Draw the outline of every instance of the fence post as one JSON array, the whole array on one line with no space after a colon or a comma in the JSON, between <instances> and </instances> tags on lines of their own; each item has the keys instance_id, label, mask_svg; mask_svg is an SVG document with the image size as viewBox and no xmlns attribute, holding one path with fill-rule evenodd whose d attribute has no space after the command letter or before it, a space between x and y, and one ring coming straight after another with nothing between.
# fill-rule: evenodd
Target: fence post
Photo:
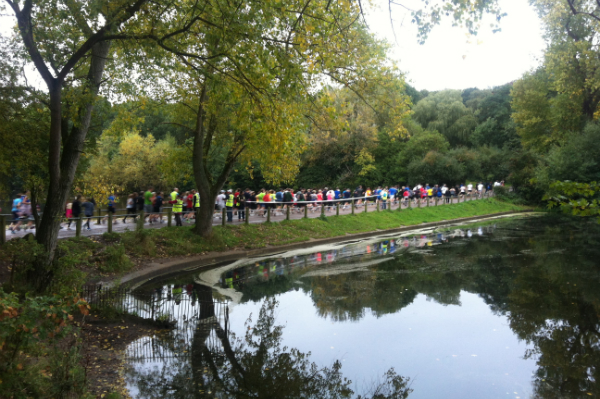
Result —
<instances>
[{"instance_id":1,"label":"fence post","mask_svg":"<svg viewBox=\"0 0 600 399\"><path fill-rule=\"evenodd\" d=\"M326 203L322 203L321 206L321 217L324 217L325 215L325 209Z\"/></svg>"},{"instance_id":2,"label":"fence post","mask_svg":"<svg viewBox=\"0 0 600 399\"><path fill-rule=\"evenodd\" d=\"M76 237L78 238L81 236L82 224L83 219L81 215L76 221Z\"/></svg>"},{"instance_id":3,"label":"fence post","mask_svg":"<svg viewBox=\"0 0 600 399\"><path fill-rule=\"evenodd\" d=\"M136 230L142 230L144 225L145 216L144 214L144 210L141 210L139 214L139 218L137 222Z\"/></svg>"},{"instance_id":4,"label":"fence post","mask_svg":"<svg viewBox=\"0 0 600 399\"><path fill-rule=\"evenodd\" d=\"M290 221L290 204L287 204L286 207L286 220Z\"/></svg>"},{"instance_id":5,"label":"fence post","mask_svg":"<svg viewBox=\"0 0 600 399\"><path fill-rule=\"evenodd\" d=\"M113 222L112 217L112 212L108 212L108 224L107 229L108 227L108 233L112 233Z\"/></svg>"},{"instance_id":6,"label":"fence post","mask_svg":"<svg viewBox=\"0 0 600 399\"><path fill-rule=\"evenodd\" d=\"M417 200L418 206L418 208L422 208L421 207L422 198L418 198Z\"/></svg>"},{"instance_id":7,"label":"fence post","mask_svg":"<svg viewBox=\"0 0 600 399\"><path fill-rule=\"evenodd\" d=\"M376 200L376 211L379 212L380 210L380 201Z\"/></svg>"},{"instance_id":8,"label":"fence post","mask_svg":"<svg viewBox=\"0 0 600 399\"><path fill-rule=\"evenodd\" d=\"M427 207L429 207L430 199L431 198L427 197L427 202L426 200Z\"/></svg>"},{"instance_id":9,"label":"fence post","mask_svg":"<svg viewBox=\"0 0 600 399\"><path fill-rule=\"evenodd\" d=\"M225 226L226 224L226 210L225 206L222 210L222 226Z\"/></svg>"},{"instance_id":10,"label":"fence post","mask_svg":"<svg viewBox=\"0 0 600 399\"><path fill-rule=\"evenodd\" d=\"M304 218L308 218L308 204L305 204L304 209Z\"/></svg>"},{"instance_id":11,"label":"fence post","mask_svg":"<svg viewBox=\"0 0 600 399\"><path fill-rule=\"evenodd\" d=\"M95 224L100 225L101 223L101 209L99 206L98 211L98 216L97 223Z\"/></svg>"},{"instance_id":12,"label":"fence post","mask_svg":"<svg viewBox=\"0 0 600 399\"><path fill-rule=\"evenodd\" d=\"M408 199L408 208L412 208L412 200L409 196Z\"/></svg>"},{"instance_id":13,"label":"fence post","mask_svg":"<svg viewBox=\"0 0 600 399\"><path fill-rule=\"evenodd\" d=\"M266 222L269 223L271 222L271 207L270 209L269 204L267 204L265 209L266 209L267 214L267 218Z\"/></svg>"},{"instance_id":14,"label":"fence post","mask_svg":"<svg viewBox=\"0 0 600 399\"><path fill-rule=\"evenodd\" d=\"M336 202L336 216L339 216L339 202Z\"/></svg>"},{"instance_id":15,"label":"fence post","mask_svg":"<svg viewBox=\"0 0 600 399\"><path fill-rule=\"evenodd\" d=\"M6 220L5 216L1 215L0 216L0 245L6 243Z\"/></svg>"},{"instance_id":16,"label":"fence post","mask_svg":"<svg viewBox=\"0 0 600 399\"><path fill-rule=\"evenodd\" d=\"M172 208L168 208L167 211L167 226L170 227L172 226Z\"/></svg>"},{"instance_id":17,"label":"fence post","mask_svg":"<svg viewBox=\"0 0 600 399\"><path fill-rule=\"evenodd\" d=\"M251 211L250 207L246 207L245 210L245 221L244 221L247 226L249 224L249 220L250 212Z\"/></svg>"},{"instance_id":18,"label":"fence post","mask_svg":"<svg viewBox=\"0 0 600 399\"><path fill-rule=\"evenodd\" d=\"M355 213L355 202L353 199L351 202L351 212L352 210L351 214L354 215Z\"/></svg>"},{"instance_id":19,"label":"fence post","mask_svg":"<svg viewBox=\"0 0 600 399\"><path fill-rule=\"evenodd\" d=\"M366 198L363 203L364 203L364 207L365 211L363 212L367 213L368 211L368 201Z\"/></svg>"}]
</instances>

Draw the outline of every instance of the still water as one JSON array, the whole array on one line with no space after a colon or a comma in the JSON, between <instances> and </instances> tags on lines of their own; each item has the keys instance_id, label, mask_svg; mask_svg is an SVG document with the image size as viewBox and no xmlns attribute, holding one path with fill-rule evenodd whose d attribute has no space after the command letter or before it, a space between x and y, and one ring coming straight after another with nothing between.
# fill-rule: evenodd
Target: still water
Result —
<instances>
[{"instance_id":1,"label":"still water","mask_svg":"<svg viewBox=\"0 0 600 399\"><path fill-rule=\"evenodd\" d=\"M597 381L600 362L600 227L596 221L548 216L533 216L514 219L500 219L477 225L457 226L328 246L263 258L249 259L208 271L187 273L168 279L154 281L140 288L135 295L165 298L179 328L169 333L141 339L131 344L126 353L126 381L132 397L143 398L246 398L341 398L345 397L412 398L575 398L600 397ZM206 301L215 300L228 305L207 306Z\"/></svg>"}]
</instances>

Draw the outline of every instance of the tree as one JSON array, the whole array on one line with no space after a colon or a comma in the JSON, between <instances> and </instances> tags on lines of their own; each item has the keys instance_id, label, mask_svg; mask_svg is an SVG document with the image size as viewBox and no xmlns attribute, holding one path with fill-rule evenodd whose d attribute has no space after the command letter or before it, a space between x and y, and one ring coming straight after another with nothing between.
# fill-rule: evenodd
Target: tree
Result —
<instances>
[{"instance_id":1,"label":"tree","mask_svg":"<svg viewBox=\"0 0 600 399\"><path fill-rule=\"evenodd\" d=\"M237 3L221 1L205 7L202 19L211 23L197 31L193 27L188 40L170 40L164 44L169 54L147 51L147 58L154 60L147 76L167 82L170 89L163 94L179 104L178 119L193 136L193 171L201 202L195 232L206 237L211 234L214 199L237 163L249 165L260 164L263 177L270 182L290 180L298 170L300 154L304 147L309 123L324 111L314 96L323 82L342 84L359 97L370 87L387 87L395 71L383 65L386 59L386 47L374 40L360 21L359 4L323 1L290 3L285 6L261 2L248 3L242 10ZM176 69L165 72L162 66L167 55L172 54L169 63L176 65ZM196 56L197 37L203 37L202 56ZM396 112L405 112L402 103Z\"/></svg>"},{"instance_id":2,"label":"tree","mask_svg":"<svg viewBox=\"0 0 600 399\"><path fill-rule=\"evenodd\" d=\"M466 145L470 143L470 136L477 124L477 122L472 111L463 104L461 92L457 90L445 90L430 95L418 102L414 108L414 114L413 118L423 126L426 130L436 130L446 137L452 146L461 145Z\"/></svg>"},{"instance_id":3,"label":"tree","mask_svg":"<svg viewBox=\"0 0 600 399\"><path fill-rule=\"evenodd\" d=\"M165 35L183 34L199 20L195 5L170 3L166 6L144 0L131 0L113 1L99 0L88 2L67 1L47 2L28 0L22 1L4 0L13 13L18 25L18 41L22 46L24 60L31 63L44 82L47 92L50 117L48 136L48 187L43 217L36 234L36 240L46 248L47 254L32 270L31 277L37 289L42 289L50 282L52 275L50 265L54 258L61 216L64 211L64 205L70 192L89 128L92 114L109 59L118 59L116 48L112 47L113 41L144 37L160 44Z\"/></svg>"}]
</instances>

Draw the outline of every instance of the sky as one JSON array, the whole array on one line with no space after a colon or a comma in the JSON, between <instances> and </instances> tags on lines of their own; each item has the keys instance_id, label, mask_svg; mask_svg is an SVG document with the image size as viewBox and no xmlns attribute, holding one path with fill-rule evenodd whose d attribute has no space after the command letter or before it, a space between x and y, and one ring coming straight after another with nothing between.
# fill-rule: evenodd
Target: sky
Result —
<instances>
[{"instance_id":1,"label":"sky","mask_svg":"<svg viewBox=\"0 0 600 399\"><path fill-rule=\"evenodd\" d=\"M399 68L406 74L407 82L419 90L465 89L472 87L485 88L497 86L519 79L523 73L538 66L545 46L542 36L540 20L527 0L499 0L502 10L508 14L500 23L501 31L493 34L489 24L494 20L488 15L482 24L483 28L475 38L467 39L466 30L458 27L452 27L449 19L439 26L435 27L425 45L419 45L416 38L417 28L411 21L410 12L399 6L393 7L394 30L391 24L387 0L372 1L381 8L366 11L368 25L378 38L385 39L393 46L389 57L398 62ZM4 16L0 18L0 34L7 34L14 23L12 18ZM417 7L422 6L422 0L397 0L407 5ZM34 72L31 77L43 86L40 78Z\"/></svg>"},{"instance_id":2,"label":"sky","mask_svg":"<svg viewBox=\"0 0 600 399\"><path fill-rule=\"evenodd\" d=\"M465 89L472 87L485 88L497 86L519 79L524 73L539 66L545 45L542 35L541 23L536 13L526 0L499 0L502 10L509 14L500 21L501 32L493 33L489 25L493 20L490 16L486 17L478 36L468 39L466 29L451 26L450 20L435 28L424 45L419 45L416 36L417 28L411 21L410 13L398 5L391 10L395 28L392 29L386 0L384 9L372 10L367 13L367 22L371 30L378 38L385 39L393 46L390 58L398 62L399 68L406 74L407 82L419 90ZM416 6L420 6L419 1L408 1Z\"/></svg>"}]
</instances>

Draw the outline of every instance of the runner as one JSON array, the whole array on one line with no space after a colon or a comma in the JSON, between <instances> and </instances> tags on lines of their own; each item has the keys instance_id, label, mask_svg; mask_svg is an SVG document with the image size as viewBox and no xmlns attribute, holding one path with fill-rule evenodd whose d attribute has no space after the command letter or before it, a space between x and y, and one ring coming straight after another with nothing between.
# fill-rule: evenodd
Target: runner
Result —
<instances>
[{"instance_id":1,"label":"runner","mask_svg":"<svg viewBox=\"0 0 600 399\"><path fill-rule=\"evenodd\" d=\"M19 193L15 199L13 200L11 213L12 211L13 220L9 228L12 234L15 234L17 230L18 231L20 230L20 226L22 222L20 219L20 210L22 202L22 194Z\"/></svg>"},{"instance_id":2,"label":"runner","mask_svg":"<svg viewBox=\"0 0 600 399\"><path fill-rule=\"evenodd\" d=\"M93 216L94 208L94 204L90 201L84 198L81 200L83 201L81 205L84 214L86 218L86 224L84 225L88 231L91 230L90 223L91 217Z\"/></svg>"},{"instance_id":3,"label":"runner","mask_svg":"<svg viewBox=\"0 0 600 399\"><path fill-rule=\"evenodd\" d=\"M72 204L72 218L69 219L67 227L67 230L71 230L70 226L73 219L77 219L80 217L82 208L81 207L81 196L79 195L78 194Z\"/></svg>"},{"instance_id":4,"label":"runner","mask_svg":"<svg viewBox=\"0 0 600 399\"><path fill-rule=\"evenodd\" d=\"M149 222L151 223L152 219L153 203L153 187L149 187L143 196L144 198L144 205L145 219L147 216Z\"/></svg>"},{"instance_id":5,"label":"runner","mask_svg":"<svg viewBox=\"0 0 600 399\"><path fill-rule=\"evenodd\" d=\"M127 212L126 216L123 219L123 223L126 223L127 218L130 214L132 218L133 217L135 224L136 218L136 213L137 197L137 193L133 193L128 196L128 198L126 204L126 208Z\"/></svg>"}]
</instances>

